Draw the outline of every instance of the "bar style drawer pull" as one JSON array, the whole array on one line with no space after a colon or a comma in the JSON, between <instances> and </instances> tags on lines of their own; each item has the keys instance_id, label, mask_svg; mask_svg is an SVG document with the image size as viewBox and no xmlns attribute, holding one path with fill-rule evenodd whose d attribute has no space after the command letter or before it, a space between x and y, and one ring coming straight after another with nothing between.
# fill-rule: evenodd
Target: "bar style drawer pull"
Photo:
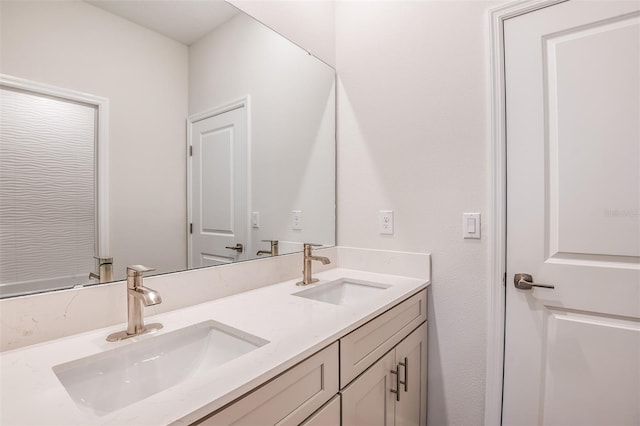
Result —
<instances>
[{"instance_id":1,"label":"bar style drawer pull","mask_svg":"<svg viewBox=\"0 0 640 426\"><path fill-rule=\"evenodd\" d=\"M396 366L396 368L397 369L389 371L392 372L390 373L396 376L396 389L390 389L390 392L396 394L396 401L400 402L400 384L398 366Z\"/></svg>"},{"instance_id":2,"label":"bar style drawer pull","mask_svg":"<svg viewBox=\"0 0 640 426\"><path fill-rule=\"evenodd\" d=\"M404 391L407 392L408 390L408 359L409 358L405 357L404 362L400 362L399 365L404 367L404 381L399 381L399 385L400 384L404 385Z\"/></svg>"}]
</instances>

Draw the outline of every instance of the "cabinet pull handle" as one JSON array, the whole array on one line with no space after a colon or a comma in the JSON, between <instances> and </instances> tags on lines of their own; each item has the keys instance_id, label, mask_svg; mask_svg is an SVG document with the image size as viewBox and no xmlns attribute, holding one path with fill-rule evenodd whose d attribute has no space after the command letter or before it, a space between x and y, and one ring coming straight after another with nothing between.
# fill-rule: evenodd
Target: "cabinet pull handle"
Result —
<instances>
[{"instance_id":1,"label":"cabinet pull handle","mask_svg":"<svg viewBox=\"0 0 640 426\"><path fill-rule=\"evenodd\" d=\"M390 373L396 376L396 389L390 389L390 392L396 394L396 401L400 402L400 386L399 375L398 366L396 366L396 370L391 370Z\"/></svg>"},{"instance_id":2,"label":"cabinet pull handle","mask_svg":"<svg viewBox=\"0 0 640 426\"><path fill-rule=\"evenodd\" d=\"M408 390L408 359L409 358L405 357L404 362L400 362L399 365L404 367L404 381L399 381L400 384L404 385L404 391L407 392Z\"/></svg>"}]
</instances>

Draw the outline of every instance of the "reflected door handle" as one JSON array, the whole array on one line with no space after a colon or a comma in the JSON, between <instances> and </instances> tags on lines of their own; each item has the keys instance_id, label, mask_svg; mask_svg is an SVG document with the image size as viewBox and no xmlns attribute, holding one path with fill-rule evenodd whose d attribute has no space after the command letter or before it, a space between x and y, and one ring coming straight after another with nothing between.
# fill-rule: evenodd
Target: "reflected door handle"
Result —
<instances>
[{"instance_id":1,"label":"reflected door handle","mask_svg":"<svg viewBox=\"0 0 640 426\"><path fill-rule=\"evenodd\" d=\"M238 253L242 253L244 249L243 245L241 243L237 243L236 246L226 246L225 248L232 250L234 250L238 252Z\"/></svg>"},{"instance_id":2,"label":"reflected door handle","mask_svg":"<svg viewBox=\"0 0 640 426\"><path fill-rule=\"evenodd\" d=\"M554 285L546 284L534 283L532 275L523 273L518 273L514 275L514 284L516 288L525 290L529 290L535 287L554 289L555 287Z\"/></svg>"}]
</instances>

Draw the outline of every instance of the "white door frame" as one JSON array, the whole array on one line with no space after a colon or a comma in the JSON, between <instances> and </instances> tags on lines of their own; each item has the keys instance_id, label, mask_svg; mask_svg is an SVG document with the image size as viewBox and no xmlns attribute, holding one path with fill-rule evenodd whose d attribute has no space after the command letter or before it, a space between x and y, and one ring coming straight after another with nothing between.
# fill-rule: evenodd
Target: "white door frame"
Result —
<instances>
[{"instance_id":1,"label":"white door frame","mask_svg":"<svg viewBox=\"0 0 640 426\"><path fill-rule=\"evenodd\" d=\"M97 157L96 166L96 179L95 186L97 194L96 201L96 227L97 249L96 257L110 257L109 220L109 99L73 90L59 87L8 75L0 74L0 85L33 93L50 96L65 100L87 104L95 107L97 111L96 153Z\"/></svg>"},{"instance_id":2,"label":"white door frame","mask_svg":"<svg viewBox=\"0 0 640 426\"><path fill-rule=\"evenodd\" d=\"M525 0L511 3L489 10L490 46L490 68L489 72L491 93L490 105L491 123L491 220L492 237L490 243L491 271L488 292L488 322L485 414L484 425L501 425L505 339L505 334L506 245L506 117L504 59L504 21L511 18L564 2L569 0Z\"/></svg>"},{"instance_id":3,"label":"white door frame","mask_svg":"<svg viewBox=\"0 0 640 426\"><path fill-rule=\"evenodd\" d=\"M251 135L250 94L243 97L207 110L188 116L187 121L187 184L187 250L188 269L193 267L192 258L193 252L192 248L193 238L190 227L193 221L192 216L192 170L191 141L193 126L196 122L243 107L246 115L247 153L247 217L250 217L252 195L251 190ZM253 250L251 243L251 228L248 220L246 226L247 243L245 245L245 250L249 253Z\"/></svg>"}]
</instances>

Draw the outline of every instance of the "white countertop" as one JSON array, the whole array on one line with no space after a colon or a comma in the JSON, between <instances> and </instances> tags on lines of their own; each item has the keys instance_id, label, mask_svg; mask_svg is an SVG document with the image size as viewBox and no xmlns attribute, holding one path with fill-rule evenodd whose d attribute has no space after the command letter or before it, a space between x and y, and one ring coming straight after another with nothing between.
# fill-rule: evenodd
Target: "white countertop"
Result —
<instances>
[{"instance_id":1,"label":"white countertop","mask_svg":"<svg viewBox=\"0 0 640 426\"><path fill-rule=\"evenodd\" d=\"M311 286L301 287L295 285L296 279L144 319L146 323L161 322L165 327L158 332L116 343L108 343L105 339L108 334L122 330L124 325L105 328L11 351L0 354L0 423L4 425L30 424L51 425L153 425L173 423L188 424L232 401L258 385L279 374L428 285L425 280L339 268L315 274L321 281ZM107 415L99 416L75 403L60 382L52 369L56 365L161 335L206 320L214 320L267 340L269 343L200 376L190 378L179 384ZM343 277L370 281L390 285L387 289L353 305L334 305L291 295L293 293Z\"/></svg>"}]
</instances>

